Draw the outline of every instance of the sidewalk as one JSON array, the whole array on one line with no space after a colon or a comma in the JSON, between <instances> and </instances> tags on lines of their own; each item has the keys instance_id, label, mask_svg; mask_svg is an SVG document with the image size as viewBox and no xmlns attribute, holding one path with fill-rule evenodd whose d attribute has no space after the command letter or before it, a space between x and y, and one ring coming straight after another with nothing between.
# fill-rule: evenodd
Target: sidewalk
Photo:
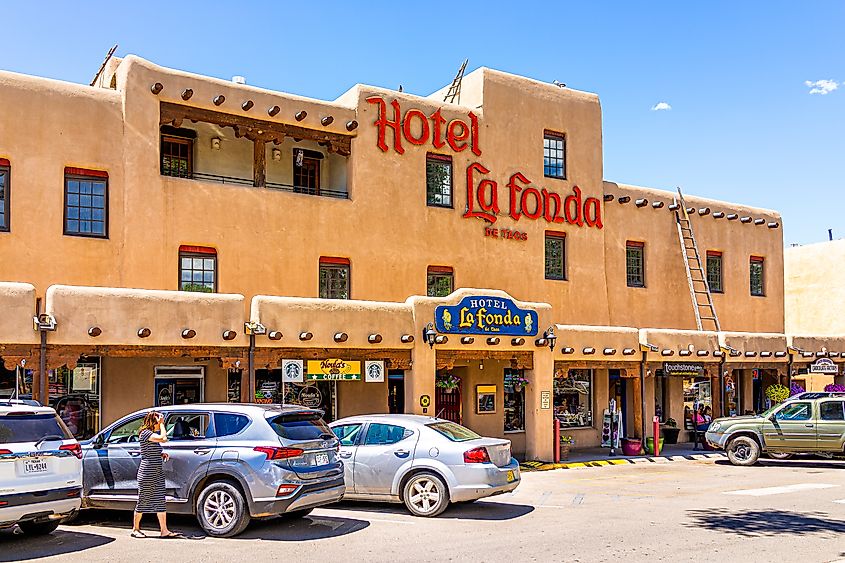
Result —
<instances>
[{"instance_id":1,"label":"sidewalk","mask_svg":"<svg viewBox=\"0 0 845 563\"><path fill-rule=\"evenodd\" d=\"M666 445L660 452L659 456L649 455L627 456L621 455L621 449L616 450L616 455L610 456L610 448L592 448L578 449L571 451L568 459L556 464L552 462L528 461L521 463L521 470L526 471L542 471L556 469L570 469L588 467L596 467L642 463L656 463L676 461L690 461L725 457L724 452L702 450L700 446L698 450L694 450L694 443L682 443L680 444Z\"/></svg>"}]
</instances>

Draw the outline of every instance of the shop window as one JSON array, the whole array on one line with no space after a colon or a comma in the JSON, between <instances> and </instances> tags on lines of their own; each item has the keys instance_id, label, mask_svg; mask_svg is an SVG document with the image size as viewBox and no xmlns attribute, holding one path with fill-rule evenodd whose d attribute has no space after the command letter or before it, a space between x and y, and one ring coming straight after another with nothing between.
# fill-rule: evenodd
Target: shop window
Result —
<instances>
[{"instance_id":1,"label":"shop window","mask_svg":"<svg viewBox=\"0 0 845 563\"><path fill-rule=\"evenodd\" d=\"M8 232L10 229L10 170L9 161L4 159L0 159L0 231Z\"/></svg>"},{"instance_id":2,"label":"shop window","mask_svg":"<svg viewBox=\"0 0 845 563\"><path fill-rule=\"evenodd\" d=\"M57 412L73 435L78 439L86 439L91 437L100 430L100 358L85 358L77 363L73 369L64 366L50 372L49 383L49 391L51 399L51 405Z\"/></svg>"},{"instance_id":3,"label":"shop window","mask_svg":"<svg viewBox=\"0 0 845 563\"><path fill-rule=\"evenodd\" d=\"M667 400L667 381L663 370L659 369L655 371L655 414L661 423L664 423L668 417L667 412L668 403Z\"/></svg>"},{"instance_id":4,"label":"shop window","mask_svg":"<svg viewBox=\"0 0 845 563\"><path fill-rule=\"evenodd\" d=\"M506 368L504 372L504 432L525 431L525 405L524 370Z\"/></svg>"},{"instance_id":5,"label":"shop window","mask_svg":"<svg viewBox=\"0 0 845 563\"><path fill-rule=\"evenodd\" d=\"M304 193L312 195L319 195L320 191L321 160L323 159L323 155L317 151L299 148L293 150L293 177L294 191L297 193Z\"/></svg>"},{"instance_id":6,"label":"shop window","mask_svg":"<svg viewBox=\"0 0 845 563\"><path fill-rule=\"evenodd\" d=\"M453 185L452 174L452 160L451 156L433 154L429 153L426 158L426 197L428 206L443 207L452 208L452 189Z\"/></svg>"},{"instance_id":7,"label":"shop window","mask_svg":"<svg viewBox=\"0 0 845 563\"><path fill-rule=\"evenodd\" d=\"M749 272L750 276L750 294L753 296L764 296L764 260L762 257L752 256L750 259L750 268Z\"/></svg>"},{"instance_id":8,"label":"shop window","mask_svg":"<svg viewBox=\"0 0 845 563\"><path fill-rule=\"evenodd\" d=\"M626 274L628 287L645 287L644 242L628 241L626 244Z\"/></svg>"},{"instance_id":9,"label":"shop window","mask_svg":"<svg viewBox=\"0 0 845 563\"><path fill-rule=\"evenodd\" d=\"M350 263L348 259L342 258L321 257L319 267L319 297L326 299L350 299Z\"/></svg>"},{"instance_id":10,"label":"shop window","mask_svg":"<svg viewBox=\"0 0 845 563\"><path fill-rule=\"evenodd\" d=\"M161 131L160 154L161 159L160 166L161 174L165 176L185 178L191 178L193 174L193 147L197 132L187 129L176 128L169 126L162 126Z\"/></svg>"},{"instance_id":11,"label":"shop window","mask_svg":"<svg viewBox=\"0 0 845 563\"><path fill-rule=\"evenodd\" d=\"M229 368L227 374L227 402L232 403L237 403L241 402L241 384L243 376L243 369L235 369Z\"/></svg>"},{"instance_id":12,"label":"shop window","mask_svg":"<svg viewBox=\"0 0 845 563\"><path fill-rule=\"evenodd\" d=\"M544 176L549 178L566 179L565 141L565 137L563 134L547 131L544 134L543 152L544 158Z\"/></svg>"},{"instance_id":13,"label":"shop window","mask_svg":"<svg viewBox=\"0 0 845 563\"><path fill-rule=\"evenodd\" d=\"M179 287L181 291L212 293L217 291L217 254L215 249L206 247L188 246L180 246L179 253L180 275L180 283Z\"/></svg>"},{"instance_id":14,"label":"shop window","mask_svg":"<svg viewBox=\"0 0 845 563\"><path fill-rule=\"evenodd\" d=\"M723 283L722 252L707 251L706 258L706 262L707 280L710 291L716 293L723 293Z\"/></svg>"},{"instance_id":15,"label":"shop window","mask_svg":"<svg viewBox=\"0 0 845 563\"><path fill-rule=\"evenodd\" d=\"M279 369L257 369L255 372L255 402L259 404L275 404L282 403L282 371Z\"/></svg>"},{"instance_id":16,"label":"shop window","mask_svg":"<svg viewBox=\"0 0 845 563\"><path fill-rule=\"evenodd\" d=\"M64 182L65 190L64 235L104 238L108 238L108 176L107 172L66 168Z\"/></svg>"},{"instance_id":17,"label":"shop window","mask_svg":"<svg viewBox=\"0 0 845 563\"><path fill-rule=\"evenodd\" d=\"M845 420L845 404L841 401L832 401L821 403L820 408L820 416L821 420Z\"/></svg>"},{"instance_id":18,"label":"shop window","mask_svg":"<svg viewBox=\"0 0 845 563\"><path fill-rule=\"evenodd\" d=\"M683 387L685 427L689 428L693 422L697 425L704 423L709 422L708 417L712 418L712 385L709 377L705 376L684 378Z\"/></svg>"},{"instance_id":19,"label":"shop window","mask_svg":"<svg viewBox=\"0 0 845 563\"><path fill-rule=\"evenodd\" d=\"M560 375L556 375L554 381L554 415L560 422L562 428L568 428L593 427L593 371L588 369L571 369Z\"/></svg>"},{"instance_id":20,"label":"shop window","mask_svg":"<svg viewBox=\"0 0 845 563\"><path fill-rule=\"evenodd\" d=\"M552 231L546 231L545 238L545 279L552 280L566 280L566 272L565 233L561 233Z\"/></svg>"},{"instance_id":21,"label":"shop window","mask_svg":"<svg viewBox=\"0 0 845 563\"><path fill-rule=\"evenodd\" d=\"M436 266L429 266L427 270L427 296L432 297L445 297L452 293L454 289L454 273L452 267Z\"/></svg>"}]
</instances>

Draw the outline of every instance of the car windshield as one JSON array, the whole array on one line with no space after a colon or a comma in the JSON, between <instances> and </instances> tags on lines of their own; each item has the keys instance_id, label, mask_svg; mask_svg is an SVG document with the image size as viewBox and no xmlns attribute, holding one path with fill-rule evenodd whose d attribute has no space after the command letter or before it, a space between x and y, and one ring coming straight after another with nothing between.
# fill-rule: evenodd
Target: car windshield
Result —
<instances>
[{"instance_id":1,"label":"car windshield","mask_svg":"<svg viewBox=\"0 0 845 563\"><path fill-rule=\"evenodd\" d=\"M769 416L775 411L783 406L783 404L776 404L771 407L758 415L759 416L765 418Z\"/></svg>"},{"instance_id":2,"label":"car windshield","mask_svg":"<svg viewBox=\"0 0 845 563\"><path fill-rule=\"evenodd\" d=\"M0 417L0 444L19 442L36 442L48 436L58 436L64 439L72 439L73 436L59 417L53 413L37 414L31 412L19 414L15 413Z\"/></svg>"},{"instance_id":3,"label":"car windshield","mask_svg":"<svg viewBox=\"0 0 845 563\"><path fill-rule=\"evenodd\" d=\"M427 425L429 427L453 442L461 442L481 438L481 436L473 431L467 428L452 422L438 422Z\"/></svg>"},{"instance_id":4,"label":"car windshield","mask_svg":"<svg viewBox=\"0 0 845 563\"><path fill-rule=\"evenodd\" d=\"M294 413L280 415L268 420L269 423L278 436L289 440L300 441L304 440L333 439L336 437L322 419L319 413Z\"/></svg>"}]
</instances>

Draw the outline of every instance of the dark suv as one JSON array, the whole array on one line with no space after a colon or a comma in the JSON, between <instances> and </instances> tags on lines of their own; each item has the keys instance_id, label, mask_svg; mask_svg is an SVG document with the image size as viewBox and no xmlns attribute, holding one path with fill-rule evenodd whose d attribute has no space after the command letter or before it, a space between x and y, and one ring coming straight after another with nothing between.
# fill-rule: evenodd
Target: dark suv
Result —
<instances>
[{"instance_id":1,"label":"dark suv","mask_svg":"<svg viewBox=\"0 0 845 563\"><path fill-rule=\"evenodd\" d=\"M164 463L168 512L195 514L201 526L210 535L224 537L235 536L245 529L251 519L289 514L292 518L305 516L315 507L340 500L345 492L342 462L337 457L338 441L322 419L322 411L299 407L274 405L194 404L157 408L164 415L169 441L162 445L171 458ZM122 418L83 444L84 489L82 507L133 510L137 499L137 472L140 461L139 428L149 408Z\"/></svg>"}]
</instances>

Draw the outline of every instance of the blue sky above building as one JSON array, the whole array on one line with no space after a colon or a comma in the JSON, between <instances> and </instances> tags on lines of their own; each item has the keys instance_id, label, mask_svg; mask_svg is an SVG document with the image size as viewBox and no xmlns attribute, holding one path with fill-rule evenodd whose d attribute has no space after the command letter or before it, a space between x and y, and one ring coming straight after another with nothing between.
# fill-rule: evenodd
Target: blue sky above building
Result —
<instances>
[{"instance_id":1,"label":"blue sky above building","mask_svg":"<svg viewBox=\"0 0 845 563\"><path fill-rule=\"evenodd\" d=\"M604 171L605 179L666 189L680 187L687 193L779 210L783 214L785 244L825 241L831 228L835 238L845 237L842 196L845 167L845 60L842 56L845 3L735 2L598 2L522 3L266 2L146 2L141 4L37 2L4 2L4 24L0 37L0 69L88 83L111 45L119 43L118 55L136 54L162 65L224 78L243 74L249 84L318 98L333 99L358 81L426 95L449 83L464 57L469 59L468 71L483 65L600 94L604 123Z\"/></svg>"}]
</instances>

